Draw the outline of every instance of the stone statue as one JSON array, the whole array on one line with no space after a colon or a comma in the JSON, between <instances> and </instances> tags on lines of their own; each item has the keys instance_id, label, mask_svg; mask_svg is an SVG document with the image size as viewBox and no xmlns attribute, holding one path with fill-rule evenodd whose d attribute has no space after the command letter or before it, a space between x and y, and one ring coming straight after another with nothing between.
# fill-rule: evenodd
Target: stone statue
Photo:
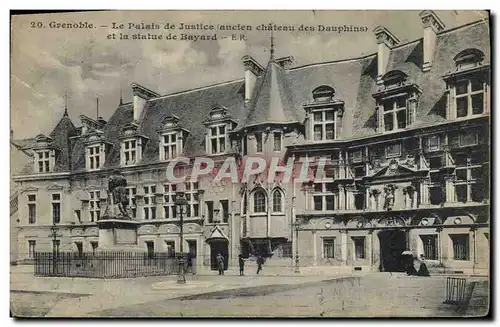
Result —
<instances>
[{"instance_id":1,"label":"stone statue","mask_svg":"<svg viewBox=\"0 0 500 327\"><path fill-rule=\"evenodd\" d=\"M128 208L129 201L128 194L128 190L126 189L127 183L125 178L119 170L115 170L109 178L108 181L108 192L107 207L105 213L105 217L109 218L130 220L131 219Z\"/></svg>"},{"instance_id":2,"label":"stone statue","mask_svg":"<svg viewBox=\"0 0 500 327\"><path fill-rule=\"evenodd\" d=\"M384 187L385 198L384 209L385 209L389 211L393 209L395 197L395 191L397 187L392 184L389 184Z\"/></svg>"}]
</instances>

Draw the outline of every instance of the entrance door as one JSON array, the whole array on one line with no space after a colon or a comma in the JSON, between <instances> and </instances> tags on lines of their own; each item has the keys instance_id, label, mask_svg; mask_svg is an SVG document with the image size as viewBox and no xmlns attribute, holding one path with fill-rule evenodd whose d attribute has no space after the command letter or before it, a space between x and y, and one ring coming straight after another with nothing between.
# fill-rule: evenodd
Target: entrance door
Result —
<instances>
[{"instance_id":1,"label":"entrance door","mask_svg":"<svg viewBox=\"0 0 500 327\"><path fill-rule=\"evenodd\" d=\"M217 256L219 253L223 256L224 260L224 269L227 270L228 266L228 242L223 240L219 241L220 240L215 240L210 242L211 256L211 270L218 270L217 267Z\"/></svg>"},{"instance_id":2,"label":"entrance door","mask_svg":"<svg viewBox=\"0 0 500 327\"><path fill-rule=\"evenodd\" d=\"M381 231L378 234L380 242L380 271L393 272L401 272L405 271L405 264L404 257L400 254L406 250L407 237L405 232L397 229Z\"/></svg>"}]
</instances>

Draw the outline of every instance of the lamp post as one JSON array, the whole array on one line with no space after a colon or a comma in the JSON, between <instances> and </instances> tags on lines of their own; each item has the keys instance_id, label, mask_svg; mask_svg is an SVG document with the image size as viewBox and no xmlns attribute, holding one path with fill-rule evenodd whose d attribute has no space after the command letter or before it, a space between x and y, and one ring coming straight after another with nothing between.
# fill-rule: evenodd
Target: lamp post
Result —
<instances>
[{"instance_id":1,"label":"lamp post","mask_svg":"<svg viewBox=\"0 0 500 327\"><path fill-rule=\"evenodd\" d=\"M176 210L179 214L180 222L180 254L178 262L179 266L177 283L182 284L186 284L184 264L183 239L183 216L185 208L188 203L185 197L185 193L181 191L176 192L176 197L175 202Z\"/></svg>"},{"instance_id":2,"label":"lamp post","mask_svg":"<svg viewBox=\"0 0 500 327\"><path fill-rule=\"evenodd\" d=\"M295 229L295 244L296 242L295 251L295 268L294 272L296 273L300 273L299 264L299 251L298 237L298 233L300 226L300 222L297 218L293 224Z\"/></svg>"},{"instance_id":3,"label":"lamp post","mask_svg":"<svg viewBox=\"0 0 500 327\"><path fill-rule=\"evenodd\" d=\"M51 233L52 234L48 235L52 237L53 252L52 256L53 266L53 272L55 275L56 271L56 257L59 251L59 247L57 247L57 252L56 249L56 245L58 240L58 236L62 236L58 234L58 232L59 228L54 221L52 226L51 227Z\"/></svg>"}]
</instances>

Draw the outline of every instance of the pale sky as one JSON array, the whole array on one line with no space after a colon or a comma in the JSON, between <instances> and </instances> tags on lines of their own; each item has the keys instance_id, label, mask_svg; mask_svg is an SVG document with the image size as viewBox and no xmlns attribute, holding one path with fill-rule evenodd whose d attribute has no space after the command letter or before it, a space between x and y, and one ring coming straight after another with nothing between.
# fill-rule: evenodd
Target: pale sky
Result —
<instances>
[{"instance_id":1,"label":"pale sky","mask_svg":"<svg viewBox=\"0 0 500 327\"><path fill-rule=\"evenodd\" d=\"M124 102L131 102L132 95L129 85L134 82L145 86L162 95L216 83L240 79L244 77L241 57L248 54L265 66L269 58L270 32L255 31L231 32L218 32L219 36L245 33L247 41L233 41L229 39L215 41L119 40L108 40L107 35L113 32L110 27L112 22L135 23L168 23L243 24L256 25L272 23L284 25L318 25L335 26L340 25L367 26L367 32L351 33L321 32L274 32L276 48L276 57L293 56L295 61L293 66L357 57L376 52L375 36L372 31L378 25L383 25L399 38L401 44L423 37L422 25L417 11L269 11L265 12L221 11L121 11L80 13L12 16L11 75L11 125L15 138L33 137L40 133L49 134L64 112L65 92L68 92L68 112L75 125L80 126L78 116L82 114L96 118L96 97L99 97L99 114L107 121L118 104L122 86ZM478 11L435 11L448 29L474 21L487 18L487 13ZM53 29L48 26L51 21L60 23L86 21L99 27L92 29ZM142 33L169 34L167 30L124 30L127 34ZM46 28L31 28L40 21ZM189 33L204 34L204 31L185 31ZM179 34L184 32L176 29L173 34Z\"/></svg>"}]
</instances>

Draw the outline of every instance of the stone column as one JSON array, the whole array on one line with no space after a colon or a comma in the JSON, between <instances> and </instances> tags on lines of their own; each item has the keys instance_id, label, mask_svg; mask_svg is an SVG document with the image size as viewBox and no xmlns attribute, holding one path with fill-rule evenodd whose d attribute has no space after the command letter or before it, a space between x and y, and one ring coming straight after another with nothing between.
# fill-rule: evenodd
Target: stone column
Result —
<instances>
[{"instance_id":1,"label":"stone column","mask_svg":"<svg viewBox=\"0 0 500 327\"><path fill-rule=\"evenodd\" d=\"M314 230L312 231L313 243L313 266L317 266L317 244L316 231Z\"/></svg>"},{"instance_id":2,"label":"stone column","mask_svg":"<svg viewBox=\"0 0 500 327\"><path fill-rule=\"evenodd\" d=\"M348 266L347 265L347 235L347 230L339 230L340 234L341 252L341 265L344 267Z\"/></svg>"},{"instance_id":3,"label":"stone column","mask_svg":"<svg viewBox=\"0 0 500 327\"><path fill-rule=\"evenodd\" d=\"M346 203L345 198L345 189L344 185L338 185L338 193L339 205L338 209L340 210L344 210L346 209L345 204Z\"/></svg>"},{"instance_id":4,"label":"stone column","mask_svg":"<svg viewBox=\"0 0 500 327\"><path fill-rule=\"evenodd\" d=\"M451 203L455 202L455 195L454 180L454 176L452 175L445 175L444 177L445 183L446 203Z\"/></svg>"},{"instance_id":5,"label":"stone column","mask_svg":"<svg viewBox=\"0 0 500 327\"><path fill-rule=\"evenodd\" d=\"M428 184L428 180L426 179L422 179L420 182L420 202L422 205L426 205L429 204L429 197Z\"/></svg>"}]
</instances>

